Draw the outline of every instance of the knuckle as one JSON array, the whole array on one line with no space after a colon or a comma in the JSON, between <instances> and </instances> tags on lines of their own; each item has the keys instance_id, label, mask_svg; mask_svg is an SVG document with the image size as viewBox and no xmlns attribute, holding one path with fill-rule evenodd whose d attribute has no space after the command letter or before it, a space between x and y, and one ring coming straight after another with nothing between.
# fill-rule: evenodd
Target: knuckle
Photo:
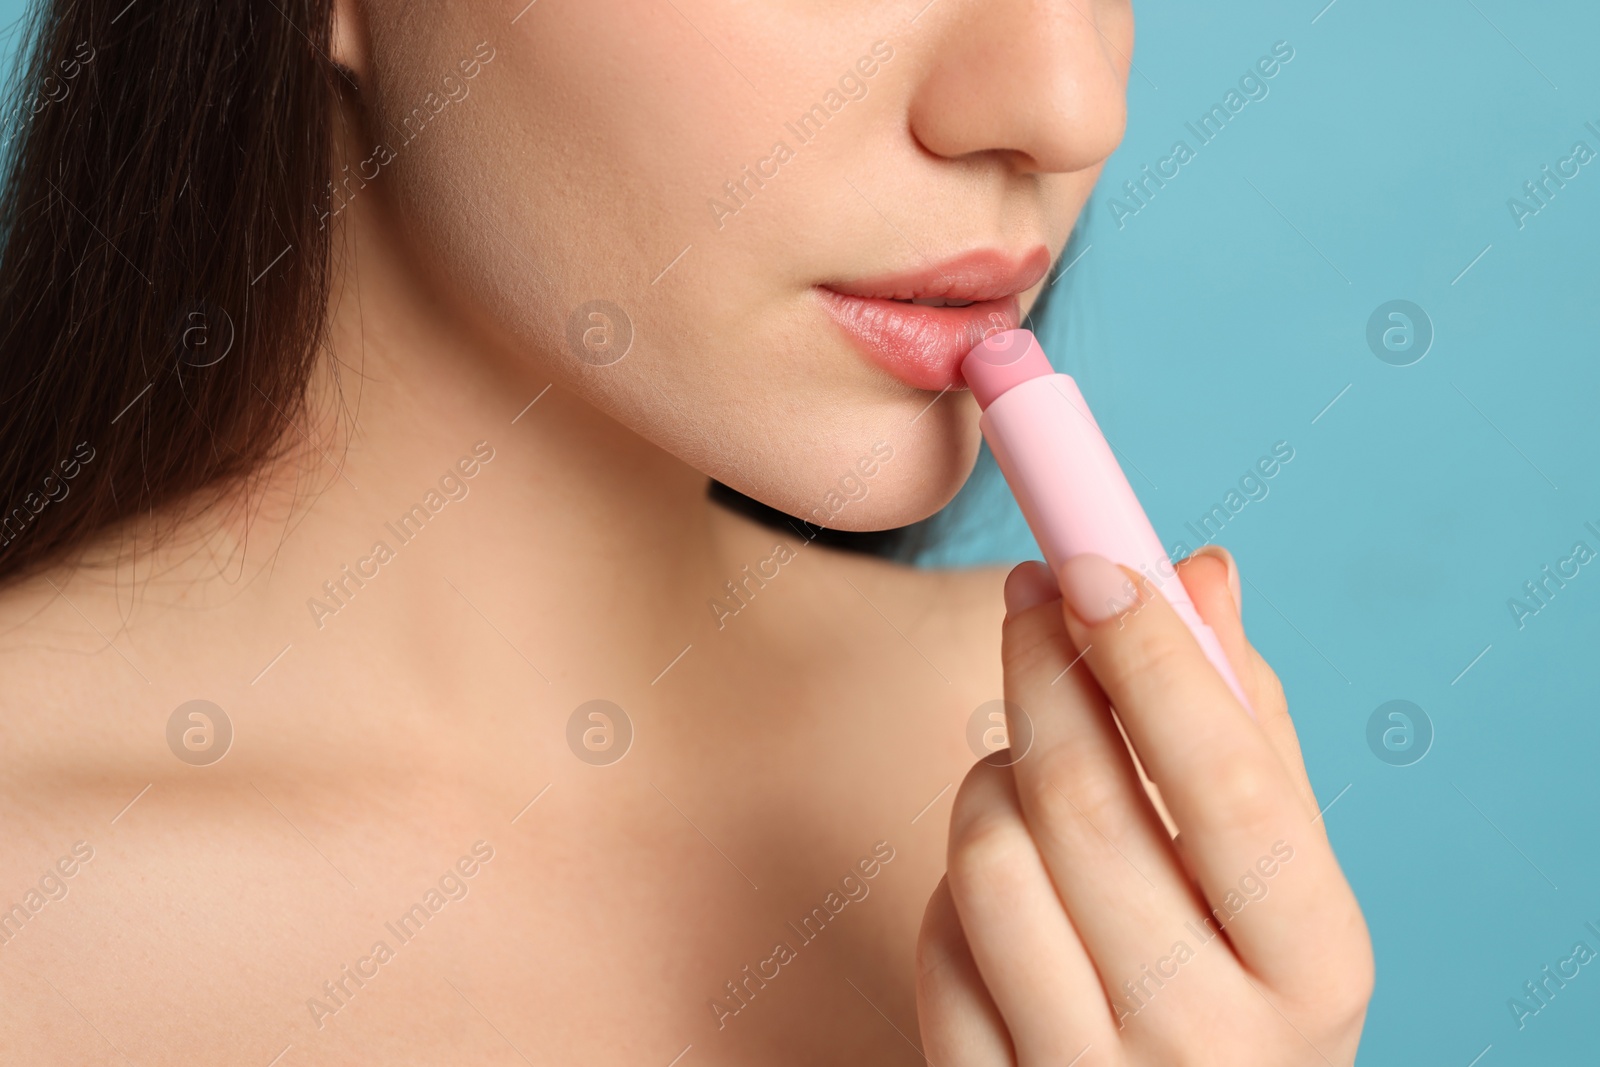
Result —
<instances>
[{"instance_id":1,"label":"knuckle","mask_svg":"<svg viewBox=\"0 0 1600 1067\"><path fill-rule=\"evenodd\" d=\"M1282 792L1274 767L1255 753L1236 749L1219 753L1211 762L1212 766L1208 788L1210 795L1210 807L1221 825L1247 828L1270 824L1276 814Z\"/></svg>"},{"instance_id":2,"label":"knuckle","mask_svg":"<svg viewBox=\"0 0 1600 1067\"><path fill-rule=\"evenodd\" d=\"M1364 1015L1375 991L1376 973L1375 959L1370 940L1363 926L1361 934L1357 939L1356 957L1352 964L1345 1005L1347 1017L1352 1020Z\"/></svg>"},{"instance_id":3,"label":"knuckle","mask_svg":"<svg viewBox=\"0 0 1600 1067\"><path fill-rule=\"evenodd\" d=\"M1339 931L1337 948L1320 976L1321 980L1315 989L1302 999L1310 1011L1332 1029L1345 1029L1360 1022L1364 1016L1375 988L1375 962L1370 939L1358 909L1353 916L1353 929Z\"/></svg>"},{"instance_id":4,"label":"knuckle","mask_svg":"<svg viewBox=\"0 0 1600 1067\"><path fill-rule=\"evenodd\" d=\"M1044 1067L1048 1064L1054 1067L1070 1062L1070 1067L1126 1067L1128 1061L1114 1043L1108 1045L1098 1042L1091 1044L1086 1050L1076 1036L1070 1036L1065 1040L1061 1049L1053 1050L1054 1054L1048 1057L1042 1057L1034 1063L1019 1060L1019 1067Z\"/></svg>"},{"instance_id":5,"label":"knuckle","mask_svg":"<svg viewBox=\"0 0 1600 1067\"><path fill-rule=\"evenodd\" d=\"M1047 671L1062 657L1066 642L1064 625L1059 618L1059 602L1051 602L1007 618L1002 627L1001 659L1006 673L1028 675Z\"/></svg>"},{"instance_id":6,"label":"knuckle","mask_svg":"<svg viewBox=\"0 0 1600 1067\"><path fill-rule=\"evenodd\" d=\"M990 811L973 817L963 826L961 834L952 836L947 857L947 875L953 898L983 897L996 900L1014 900L1025 884L1025 876L1030 861L1036 862L1031 839L1022 824L1010 814Z\"/></svg>"},{"instance_id":7,"label":"knuckle","mask_svg":"<svg viewBox=\"0 0 1600 1067\"><path fill-rule=\"evenodd\" d=\"M979 761L971 766L962 781L953 800L950 821L950 838L952 842L962 835L967 825L996 806L997 801L1011 787L1006 780L1011 774L1009 767L994 765L987 761Z\"/></svg>"},{"instance_id":8,"label":"knuckle","mask_svg":"<svg viewBox=\"0 0 1600 1067\"><path fill-rule=\"evenodd\" d=\"M1154 634L1138 627L1130 627L1114 653L1106 657L1105 668L1109 675L1104 681L1108 689L1125 692L1137 688L1168 685L1180 677L1188 650L1169 634Z\"/></svg>"},{"instance_id":9,"label":"knuckle","mask_svg":"<svg viewBox=\"0 0 1600 1067\"><path fill-rule=\"evenodd\" d=\"M961 945L962 934L946 889L941 887L929 903L915 947L915 971L919 985L925 985L938 979L940 973L952 964Z\"/></svg>"},{"instance_id":10,"label":"knuckle","mask_svg":"<svg viewBox=\"0 0 1600 1067\"><path fill-rule=\"evenodd\" d=\"M1102 835L1114 841L1125 838L1130 832L1135 809L1126 782L1115 773L1115 765L1091 758L1067 745L1042 754L1038 765L1019 787L1027 792L1025 806L1038 817L1051 834L1097 839Z\"/></svg>"},{"instance_id":11,"label":"knuckle","mask_svg":"<svg viewBox=\"0 0 1600 1067\"><path fill-rule=\"evenodd\" d=\"M1280 677L1261 654L1251 645L1246 644L1248 663L1254 691L1252 695L1269 707L1286 710L1287 706L1286 694Z\"/></svg>"},{"instance_id":12,"label":"knuckle","mask_svg":"<svg viewBox=\"0 0 1600 1067\"><path fill-rule=\"evenodd\" d=\"M1315 1030L1331 1036L1350 1032L1360 1026L1367 1012L1375 983L1374 973L1368 951L1364 963L1354 959L1328 969L1315 984L1285 995L1285 1008L1303 1020Z\"/></svg>"},{"instance_id":13,"label":"knuckle","mask_svg":"<svg viewBox=\"0 0 1600 1067\"><path fill-rule=\"evenodd\" d=\"M1135 1061L1117 1039L1107 1040L1099 1021L1071 1021L1057 1017L1048 1031L1037 1031L1016 1042L1014 1060L993 1062L1014 1062L1018 1067L1130 1067ZM1142 1057L1136 1062L1147 1063Z\"/></svg>"},{"instance_id":14,"label":"knuckle","mask_svg":"<svg viewBox=\"0 0 1600 1067\"><path fill-rule=\"evenodd\" d=\"M1364 962L1352 965L1351 972L1333 999L1336 1023L1345 1027L1354 1023L1365 1015L1375 987L1375 970L1370 951L1363 955Z\"/></svg>"},{"instance_id":15,"label":"knuckle","mask_svg":"<svg viewBox=\"0 0 1600 1067\"><path fill-rule=\"evenodd\" d=\"M937 978L939 974L950 962L948 948L943 944L944 936L942 931L931 931L925 927L915 945L915 972L918 985L925 985Z\"/></svg>"}]
</instances>

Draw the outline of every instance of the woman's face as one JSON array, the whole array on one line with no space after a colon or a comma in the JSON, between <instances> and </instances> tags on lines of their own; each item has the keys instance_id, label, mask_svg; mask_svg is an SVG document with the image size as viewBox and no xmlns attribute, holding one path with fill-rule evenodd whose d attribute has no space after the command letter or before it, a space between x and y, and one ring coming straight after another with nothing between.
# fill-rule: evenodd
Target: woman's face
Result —
<instances>
[{"instance_id":1,"label":"woman's face","mask_svg":"<svg viewBox=\"0 0 1600 1067\"><path fill-rule=\"evenodd\" d=\"M712 476L783 510L841 529L885 528L921 519L947 502L970 472L978 444L976 405L962 388L956 362L988 330L1013 327L1037 295L1125 122L1124 88L1134 29L1128 0L534 0L360 0L340 0L340 55L357 71L372 149L349 172L385 186L397 228L449 314L499 340L530 378L530 396L550 380ZM328 206L333 214L363 194L361 181L346 179ZM970 303L970 307L912 305L910 299Z\"/></svg>"}]
</instances>

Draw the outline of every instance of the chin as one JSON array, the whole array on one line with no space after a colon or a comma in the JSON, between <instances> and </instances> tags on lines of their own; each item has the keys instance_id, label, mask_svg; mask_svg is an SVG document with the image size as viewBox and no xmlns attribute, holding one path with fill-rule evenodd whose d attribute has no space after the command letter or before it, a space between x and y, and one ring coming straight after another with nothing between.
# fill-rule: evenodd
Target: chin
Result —
<instances>
[{"instance_id":1,"label":"chin","mask_svg":"<svg viewBox=\"0 0 1600 1067\"><path fill-rule=\"evenodd\" d=\"M776 492L770 483L765 489L747 488L740 481L724 479L725 483L773 508L812 524L840 531L862 532L886 530L911 525L938 512L954 498L973 471L980 441L974 413L952 407L939 419L930 412L917 423L918 433L864 438L829 450L829 458L792 471ZM931 394L917 404L917 411L931 399Z\"/></svg>"}]
</instances>

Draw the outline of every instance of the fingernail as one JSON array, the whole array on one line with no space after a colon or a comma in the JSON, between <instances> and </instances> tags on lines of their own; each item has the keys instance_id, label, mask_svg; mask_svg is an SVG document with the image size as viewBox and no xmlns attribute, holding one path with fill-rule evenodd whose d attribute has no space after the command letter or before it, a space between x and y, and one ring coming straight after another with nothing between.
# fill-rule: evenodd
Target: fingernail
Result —
<instances>
[{"instance_id":1,"label":"fingernail","mask_svg":"<svg viewBox=\"0 0 1600 1067\"><path fill-rule=\"evenodd\" d=\"M1133 583L1119 567L1107 558L1097 554L1085 553L1070 558L1062 565L1058 579L1063 598L1075 614L1086 623L1097 624L1112 618L1133 607L1139 600Z\"/></svg>"},{"instance_id":2,"label":"fingernail","mask_svg":"<svg viewBox=\"0 0 1600 1067\"><path fill-rule=\"evenodd\" d=\"M1242 594L1240 574L1235 559L1227 549L1217 544L1207 544L1196 550L1195 555L1211 555L1223 561L1227 568L1227 576L1228 584L1235 606L1236 613L1242 617Z\"/></svg>"},{"instance_id":3,"label":"fingernail","mask_svg":"<svg viewBox=\"0 0 1600 1067\"><path fill-rule=\"evenodd\" d=\"M1058 598L1060 594L1055 581L1045 564L1039 561L1029 561L1017 565L1008 575L1004 587L1006 611L1008 616L1019 614L1039 604Z\"/></svg>"}]
</instances>

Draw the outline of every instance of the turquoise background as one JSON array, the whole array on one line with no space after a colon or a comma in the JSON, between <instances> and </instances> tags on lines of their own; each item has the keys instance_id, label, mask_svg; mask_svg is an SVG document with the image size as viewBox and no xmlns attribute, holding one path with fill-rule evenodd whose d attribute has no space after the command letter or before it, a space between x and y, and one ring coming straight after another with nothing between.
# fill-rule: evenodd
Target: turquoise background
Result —
<instances>
[{"instance_id":1,"label":"turquoise background","mask_svg":"<svg viewBox=\"0 0 1600 1067\"><path fill-rule=\"evenodd\" d=\"M1588 165L1519 230L1506 202L1581 139L1600 152L1600 76L1594 60L1600 9L1578 1L1448 0L1185 3L1143 0L1125 144L1108 164L1041 330L1059 367L1077 377L1165 541L1197 542L1185 531L1281 440L1295 455L1222 530L1245 575L1244 614L1253 639L1284 679L1328 825L1373 929L1380 973L1360 1059L1366 1065L1550 1065L1600 1062L1600 961L1585 967L1519 1031L1507 1001L1583 941L1600 952L1600 875L1600 727L1600 561L1591 562L1519 630L1506 602L1583 540L1600 552L1600 475L1593 438L1599 366L1600 160ZM1036 554L1019 514L988 460L951 510L947 542L922 560L929 565L1013 560ZM1395 298L1421 305L1437 333L1424 359L1402 368L1379 360L1367 344L1368 317ZM1423 758L1405 767L1380 761L1366 738L1373 711L1394 698L1416 703L1436 734ZM1186 129L1281 40L1295 55L1207 146ZM1196 156L1120 228L1109 201L1182 138ZM0 22L12 23L21 4L0 0Z\"/></svg>"},{"instance_id":2,"label":"turquoise background","mask_svg":"<svg viewBox=\"0 0 1600 1067\"><path fill-rule=\"evenodd\" d=\"M1296 454L1221 531L1244 574L1244 617L1253 640L1283 678L1329 828L1374 933L1379 976L1359 1062L1367 1066L1600 1064L1600 959L1584 967L1520 1031L1507 1001L1584 943L1600 953L1600 881L1600 726L1600 559L1591 562L1520 629L1506 603L1583 541L1600 553L1600 468L1595 412L1600 396L1600 158L1588 165L1519 229L1506 202L1583 140L1600 153L1600 74L1600 8L1571 0L1528 6L1502 0L1240 2L1218 5L1139 1L1127 139L1107 167L1040 330L1059 369L1076 376L1165 542L1197 542L1187 531L1278 440ZM950 539L928 563L1018 560L1037 551L988 459L957 501ZM1424 359L1403 368L1379 360L1366 342L1368 316L1394 298L1421 305L1437 333ZM1382 762L1367 743L1368 718L1391 698L1418 704L1436 732L1426 756L1407 767ZM1187 129L1278 41L1289 41L1295 56L1204 148ZM1109 200L1184 138L1196 156L1119 229Z\"/></svg>"}]
</instances>

